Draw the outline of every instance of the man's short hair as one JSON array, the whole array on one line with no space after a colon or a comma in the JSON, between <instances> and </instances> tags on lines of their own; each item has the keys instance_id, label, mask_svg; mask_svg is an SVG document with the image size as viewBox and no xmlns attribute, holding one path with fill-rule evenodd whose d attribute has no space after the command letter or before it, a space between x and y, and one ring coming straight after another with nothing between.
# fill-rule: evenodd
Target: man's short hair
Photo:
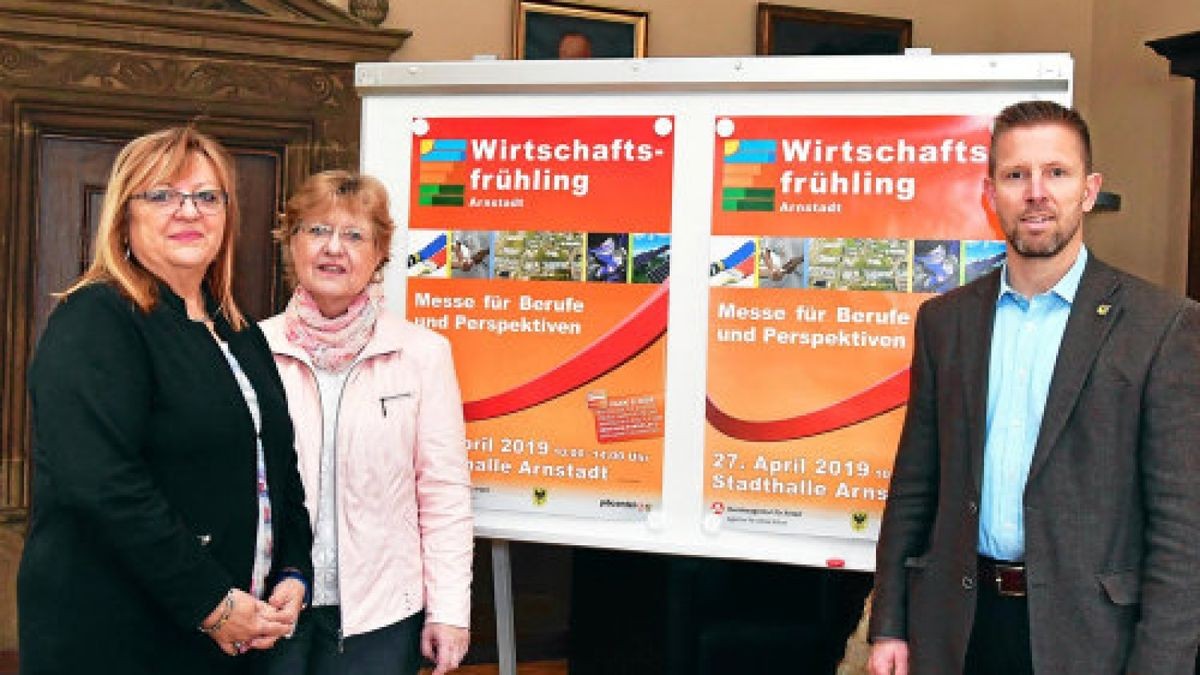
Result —
<instances>
[{"instance_id":1,"label":"man's short hair","mask_svg":"<svg viewBox=\"0 0 1200 675\"><path fill-rule=\"evenodd\" d=\"M1075 133L1079 139L1083 148L1085 169L1087 173L1091 173L1093 164L1090 134L1087 124L1076 109L1065 107L1052 101L1021 101L1005 108L995 117L989 152L989 175L994 175L997 140L1004 134L1014 129L1053 124L1060 125Z\"/></svg>"}]
</instances>

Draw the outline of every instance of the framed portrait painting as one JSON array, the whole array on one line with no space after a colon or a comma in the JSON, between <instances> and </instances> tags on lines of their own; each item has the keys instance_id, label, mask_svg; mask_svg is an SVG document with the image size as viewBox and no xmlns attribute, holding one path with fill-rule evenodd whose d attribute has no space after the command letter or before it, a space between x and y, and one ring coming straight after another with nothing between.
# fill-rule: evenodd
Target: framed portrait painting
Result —
<instances>
[{"instance_id":1,"label":"framed portrait painting","mask_svg":"<svg viewBox=\"0 0 1200 675\"><path fill-rule=\"evenodd\" d=\"M648 12L553 0L516 0L514 40L514 56L519 59L626 58L646 56Z\"/></svg>"},{"instance_id":2,"label":"framed portrait painting","mask_svg":"<svg viewBox=\"0 0 1200 675\"><path fill-rule=\"evenodd\" d=\"M877 55L902 54L911 44L912 20L788 6L759 2L757 9L757 28L756 55Z\"/></svg>"}]
</instances>

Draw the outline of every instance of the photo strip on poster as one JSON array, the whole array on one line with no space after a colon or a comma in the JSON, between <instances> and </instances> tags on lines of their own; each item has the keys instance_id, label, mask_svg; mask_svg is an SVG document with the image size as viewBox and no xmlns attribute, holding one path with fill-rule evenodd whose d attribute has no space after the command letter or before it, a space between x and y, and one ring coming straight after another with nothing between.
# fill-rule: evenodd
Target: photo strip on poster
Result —
<instances>
[{"instance_id":1,"label":"photo strip on poster","mask_svg":"<svg viewBox=\"0 0 1200 675\"><path fill-rule=\"evenodd\" d=\"M986 174L990 118L967 116L813 116L809 117L718 117L715 127L712 234L709 257L710 301L704 487L705 528L876 539L886 498L893 457L903 419L916 313L922 301L971 281L1003 263L1003 237L983 197L982 182Z\"/></svg>"},{"instance_id":2,"label":"photo strip on poster","mask_svg":"<svg viewBox=\"0 0 1200 675\"><path fill-rule=\"evenodd\" d=\"M453 346L463 397L475 508L566 515L615 520L643 520L661 507L674 124L670 116L421 118L412 121L407 318L446 336Z\"/></svg>"}]
</instances>

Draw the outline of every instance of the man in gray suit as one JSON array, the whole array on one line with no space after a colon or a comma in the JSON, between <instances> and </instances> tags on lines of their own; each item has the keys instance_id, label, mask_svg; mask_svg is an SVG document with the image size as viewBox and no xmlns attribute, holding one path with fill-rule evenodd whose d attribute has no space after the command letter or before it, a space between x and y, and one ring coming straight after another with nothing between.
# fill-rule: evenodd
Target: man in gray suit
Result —
<instances>
[{"instance_id":1,"label":"man in gray suit","mask_svg":"<svg viewBox=\"0 0 1200 675\"><path fill-rule=\"evenodd\" d=\"M1008 240L1006 265L973 283L926 302L918 314L909 401L878 546L875 600L870 625L872 675L1001 674L1193 674L1200 628L1200 306L1108 266L1089 253L1082 241L1082 218L1095 202L1102 176L1093 172L1087 125L1076 112L1048 102L1024 102L1006 108L995 120L986 190Z\"/></svg>"}]
</instances>

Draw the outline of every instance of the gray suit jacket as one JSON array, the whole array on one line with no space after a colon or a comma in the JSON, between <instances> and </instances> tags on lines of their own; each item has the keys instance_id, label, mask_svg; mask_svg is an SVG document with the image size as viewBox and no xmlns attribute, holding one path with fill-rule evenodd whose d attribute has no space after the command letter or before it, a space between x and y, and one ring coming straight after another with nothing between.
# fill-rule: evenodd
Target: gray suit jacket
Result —
<instances>
[{"instance_id":1,"label":"gray suit jacket","mask_svg":"<svg viewBox=\"0 0 1200 675\"><path fill-rule=\"evenodd\" d=\"M1087 263L1065 330L1024 495L1026 562L1033 661L1036 672L1052 674L1193 673L1200 632L1200 343L1200 306L1117 270L1091 257ZM896 637L909 641L911 671L919 675L962 672L976 601L976 562L991 334L999 285L999 271L973 283L927 302L918 313L910 395L877 553L876 593L870 627L871 638Z\"/></svg>"}]
</instances>

